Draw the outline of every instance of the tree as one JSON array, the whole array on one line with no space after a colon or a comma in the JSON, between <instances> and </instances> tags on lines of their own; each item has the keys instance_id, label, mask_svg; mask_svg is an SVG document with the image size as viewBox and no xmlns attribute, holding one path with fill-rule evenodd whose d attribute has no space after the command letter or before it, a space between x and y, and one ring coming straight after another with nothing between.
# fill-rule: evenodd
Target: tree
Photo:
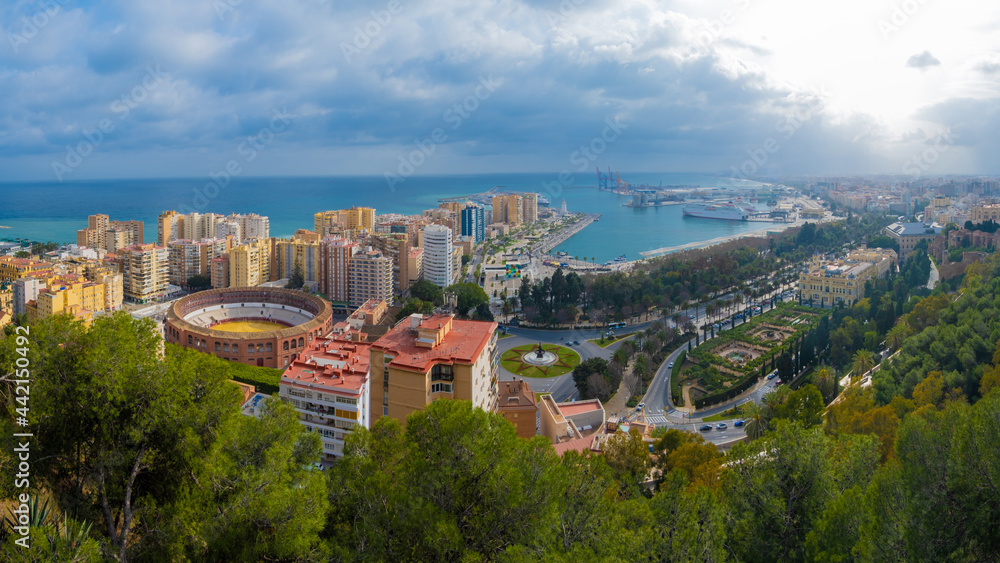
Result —
<instances>
[{"instance_id":1,"label":"tree","mask_svg":"<svg viewBox=\"0 0 1000 563\"><path fill-rule=\"evenodd\" d=\"M606 441L603 450L605 458L622 487L623 493L630 496L639 496L639 487L646 479L650 464L648 448L637 429L630 429L629 433L618 432Z\"/></svg>"},{"instance_id":2,"label":"tree","mask_svg":"<svg viewBox=\"0 0 1000 563\"><path fill-rule=\"evenodd\" d=\"M742 561L779 561L804 559L805 535L822 512L826 500L834 486L831 460L827 454L830 443L820 428L806 429L796 423L780 422L775 432L748 444L736 443L727 457L728 468L722 475L722 485L731 524L730 538L736 559Z\"/></svg>"},{"instance_id":3,"label":"tree","mask_svg":"<svg viewBox=\"0 0 1000 563\"><path fill-rule=\"evenodd\" d=\"M296 261L293 267L293 272L286 285L286 288L293 289L301 289L305 284L305 280L303 268L301 262Z\"/></svg>"},{"instance_id":4,"label":"tree","mask_svg":"<svg viewBox=\"0 0 1000 563\"><path fill-rule=\"evenodd\" d=\"M403 307L396 316L396 322L416 313L425 314L429 314L433 313L434 309L433 303L420 300L421 299L410 297L406 302Z\"/></svg>"},{"instance_id":5,"label":"tree","mask_svg":"<svg viewBox=\"0 0 1000 563\"><path fill-rule=\"evenodd\" d=\"M457 300L456 312L462 316L466 316L470 310L477 309L481 305L485 305L488 313L489 297L482 288L478 284L465 282L452 285L445 289L449 293L455 293ZM492 314L488 316L492 321Z\"/></svg>"},{"instance_id":6,"label":"tree","mask_svg":"<svg viewBox=\"0 0 1000 563\"><path fill-rule=\"evenodd\" d=\"M875 363L875 354L868 350L860 350L854 354L852 365L852 379L857 379L861 377L874 367Z\"/></svg>"},{"instance_id":7,"label":"tree","mask_svg":"<svg viewBox=\"0 0 1000 563\"><path fill-rule=\"evenodd\" d=\"M813 376L813 380L814 384L821 394L825 403L828 404L835 398L838 392L838 376L835 370L828 366L822 366Z\"/></svg>"},{"instance_id":8,"label":"tree","mask_svg":"<svg viewBox=\"0 0 1000 563\"><path fill-rule=\"evenodd\" d=\"M443 302L443 292L441 288L428 280L420 279L410 287L410 295L422 301L429 302L435 305L441 305Z\"/></svg>"},{"instance_id":9,"label":"tree","mask_svg":"<svg viewBox=\"0 0 1000 563\"><path fill-rule=\"evenodd\" d=\"M198 291L211 288L211 277L198 274L188 278L187 283L188 289L192 291Z\"/></svg>"},{"instance_id":10,"label":"tree","mask_svg":"<svg viewBox=\"0 0 1000 563\"><path fill-rule=\"evenodd\" d=\"M768 429L769 425L768 419L765 417L763 408L758 404L752 401L743 404L743 418L745 421L745 430L747 435L750 440L755 440L761 438L765 434Z\"/></svg>"},{"instance_id":11,"label":"tree","mask_svg":"<svg viewBox=\"0 0 1000 563\"><path fill-rule=\"evenodd\" d=\"M790 352L787 350L777 358L776 366L778 371L778 376L782 382L789 382L794 376L795 365Z\"/></svg>"},{"instance_id":12,"label":"tree","mask_svg":"<svg viewBox=\"0 0 1000 563\"><path fill-rule=\"evenodd\" d=\"M17 251L13 254L15 258L26 259L31 258L32 254L28 251L26 251L20 250L22 251Z\"/></svg>"},{"instance_id":13,"label":"tree","mask_svg":"<svg viewBox=\"0 0 1000 563\"><path fill-rule=\"evenodd\" d=\"M390 417L381 417L370 430L359 427L347 439L344 458L331 471L330 497L333 507L327 524L337 559L359 561L495 560L510 547L518 545L538 546L552 529L540 523L551 522L559 495L559 461L546 438L521 439L503 416L474 408L469 401L440 400L408 416L405 427Z\"/></svg>"}]
</instances>

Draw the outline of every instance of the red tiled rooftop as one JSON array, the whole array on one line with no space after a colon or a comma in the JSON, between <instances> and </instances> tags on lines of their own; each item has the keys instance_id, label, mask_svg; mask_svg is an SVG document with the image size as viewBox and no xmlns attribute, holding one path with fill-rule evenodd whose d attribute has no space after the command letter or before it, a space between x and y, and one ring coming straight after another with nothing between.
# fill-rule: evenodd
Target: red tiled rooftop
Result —
<instances>
[{"instance_id":1,"label":"red tiled rooftop","mask_svg":"<svg viewBox=\"0 0 1000 563\"><path fill-rule=\"evenodd\" d=\"M410 318L405 318L371 346L377 349L382 350L395 356L389 365L409 370L426 372L433 363L459 363L470 364L479 356L483 349L489 342L498 325L494 322L458 320L449 315L433 315L423 319L418 328L432 330L451 322L451 329L439 344L433 348L417 346L418 333L410 327Z\"/></svg>"},{"instance_id":2,"label":"red tiled rooftop","mask_svg":"<svg viewBox=\"0 0 1000 563\"><path fill-rule=\"evenodd\" d=\"M362 388L368 378L369 366L369 344L350 339L351 332L327 338L317 338L284 371L281 383L298 387L311 388L319 387L327 391L338 391L355 394Z\"/></svg>"}]
</instances>

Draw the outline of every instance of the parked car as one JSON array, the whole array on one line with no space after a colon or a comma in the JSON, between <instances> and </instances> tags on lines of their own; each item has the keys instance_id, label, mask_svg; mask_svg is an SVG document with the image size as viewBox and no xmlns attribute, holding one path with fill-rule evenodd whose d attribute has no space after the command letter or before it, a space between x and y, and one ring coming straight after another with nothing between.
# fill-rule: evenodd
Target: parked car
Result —
<instances>
[{"instance_id":1,"label":"parked car","mask_svg":"<svg viewBox=\"0 0 1000 563\"><path fill-rule=\"evenodd\" d=\"M767 376L768 381L774 379L777 375L777 370L773 371Z\"/></svg>"},{"instance_id":2,"label":"parked car","mask_svg":"<svg viewBox=\"0 0 1000 563\"><path fill-rule=\"evenodd\" d=\"M737 420L734 424L734 427L743 427L745 423L744 420L740 419L741 420Z\"/></svg>"},{"instance_id":3,"label":"parked car","mask_svg":"<svg viewBox=\"0 0 1000 563\"><path fill-rule=\"evenodd\" d=\"M705 424L698 429L703 432L712 430L712 426L707 424Z\"/></svg>"},{"instance_id":4,"label":"parked car","mask_svg":"<svg viewBox=\"0 0 1000 563\"><path fill-rule=\"evenodd\" d=\"M722 430L728 429L727 428L727 424L723 422L721 422L717 424L717 429Z\"/></svg>"}]
</instances>

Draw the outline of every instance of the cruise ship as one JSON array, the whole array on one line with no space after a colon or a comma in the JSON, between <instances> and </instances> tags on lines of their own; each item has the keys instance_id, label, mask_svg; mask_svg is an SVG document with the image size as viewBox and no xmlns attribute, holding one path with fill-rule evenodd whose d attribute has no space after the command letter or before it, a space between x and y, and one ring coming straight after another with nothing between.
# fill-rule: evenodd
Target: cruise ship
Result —
<instances>
[{"instance_id":1,"label":"cruise ship","mask_svg":"<svg viewBox=\"0 0 1000 563\"><path fill-rule=\"evenodd\" d=\"M686 204L682 209L684 216L713 219L718 219L734 221L745 221L750 214L750 210L728 203L720 203L718 204Z\"/></svg>"}]
</instances>

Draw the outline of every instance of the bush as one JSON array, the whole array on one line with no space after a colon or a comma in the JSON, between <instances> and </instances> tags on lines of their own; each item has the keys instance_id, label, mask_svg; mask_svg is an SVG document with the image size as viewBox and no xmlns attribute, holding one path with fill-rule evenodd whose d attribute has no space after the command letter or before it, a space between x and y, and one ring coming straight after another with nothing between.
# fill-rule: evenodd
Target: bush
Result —
<instances>
[{"instance_id":1,"label":"bush","mask_svg":"<svg viewBox=\"0 0 1000 563\"><path fill-rule=\"evenodd\" d=\"M737 396L751 387L758 380L758 373L752 372L727 389L700 397L694 401L695 407L700 409L705 406L716 404Z\"/></svg>"},{"instance_id":2,"label":"bush","mask_svg":"<svg viewBox=\"0 0 1000 563\"><path fill-rule=\"evenodd\" d=\"M681 352L674 364L671 374L671 387L672 399L675 406L679 406L683 397L680 389L679 380L679 376L682 366L686 359L687 352L686 350Z\"/></svg>"},{"instance_id":3,"label":"bush","mask_svg":"<svg viewBox=\"0 0 1000 563\"><path fill-rule=\"evenodd\" d=\"M278 394L280 381L283 370L279 369L259 367L232 362L227 362L229 365L229 375L230 379L240 382L256 386L258 392L270 395Z\"/></svg>"}]
</instances>

